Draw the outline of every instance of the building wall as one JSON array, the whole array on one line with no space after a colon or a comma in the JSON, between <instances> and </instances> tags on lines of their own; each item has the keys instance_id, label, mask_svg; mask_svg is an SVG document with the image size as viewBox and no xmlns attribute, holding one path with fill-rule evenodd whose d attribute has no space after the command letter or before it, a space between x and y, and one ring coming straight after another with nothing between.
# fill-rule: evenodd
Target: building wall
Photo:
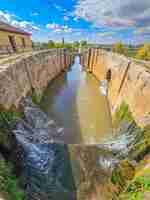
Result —
<instances>
[{"instance_id":1,"label":"building wall","mask_svg":"<svg viewBox=\"0 0 150 200\"><path fill-rule=\"evenodd\" d=\"M30 36L25 35L17 33L12 33L4 31L1 31L0 29L0 51L6 51L6 53L9 49L10 52L13 52L13 50L10 43L9 38L9 36L14 36L17 48L17 52L27 51L32 50L32 42ZM23 37L26 45L25 49L23 46L22 39Z\"/></svg>"}]
</instances>

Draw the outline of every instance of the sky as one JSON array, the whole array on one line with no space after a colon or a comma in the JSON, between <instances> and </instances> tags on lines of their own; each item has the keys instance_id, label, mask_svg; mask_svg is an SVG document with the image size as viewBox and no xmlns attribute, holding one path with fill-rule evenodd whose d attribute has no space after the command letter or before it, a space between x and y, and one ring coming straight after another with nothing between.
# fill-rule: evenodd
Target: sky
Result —
<instances>
[{"instance_id":1,"label":"sky","mask_svg":"<svg viewBox=\"0 0 150 200\"><path fill-rule=\"evenodd\" d=\"M91 43L110 44L120 41L129 44L138 44L150 41L150 0L81 0L0 0L0 21L3 21L32 33L32 37L34 41L38 41L45 42L49 40L61 41L63 37L68 42L86 40Z\"/></svg>"}]
</instances>

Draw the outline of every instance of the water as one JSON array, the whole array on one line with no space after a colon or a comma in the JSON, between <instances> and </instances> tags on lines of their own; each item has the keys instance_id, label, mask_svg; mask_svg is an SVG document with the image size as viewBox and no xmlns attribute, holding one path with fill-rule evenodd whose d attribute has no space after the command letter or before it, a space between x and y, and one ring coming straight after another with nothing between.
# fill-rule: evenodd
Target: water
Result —
<instances>
[{"instance_id":1,"label":"water","mask_svg":"<svg viewBox=\"0 0 150 200\"><path fill-rule=\"evenodd\" d=\"M75 64L71 67L69 71L61 75L49 85L47 89L44 94L41 105L42 109L59 124L59 126L64 128L65 134L59 140L67 144L91 144L100 143L112 134L111 126L112 127L110 114L107 99L107 97L101 94L100 89L100 82L96 80L94 76L84 71L80 63L78 56L75 60Z\"/></svg>"},{"instance_id":2,"label":"water","mask_svg":"<svg viewBox=\"0 0 150 200\"><path fill-rule=\"evenodd\" d=\"M13 131L19 144L22 148L23 162L23 173L26 195L26 200L79 200L105 200L112 199L112 195L114 194L115 190L114 186L110 183L110 179L112 171L119 161L120 157L128 157L128 149L132 148L133 139L131 135L135 127L131 125L126 126L122 131L127 134L122 134L122 136L117 136L110 141L108 141L103 144L88 145L82 144L71 144L55 143L60 136L60 129L62 130L54 120L47 115L37 106L32 103L31 99L26 99L24 105L24 113L25 115L23 120L19 121L14 131Z\"/></svg>"},{"instance_id":3,"label":"water","mask_svg":"<svg viewBox=\"0 0 150 200\"><path fill-rule=\"evenodd\" d=\"M44 95L41 106L45 113L36 105L35 106L30 98L25 99L24 104L24 119L19 121L14 131L13 131L19 144L22 148L23 162L23 173L26 195L26 200L105 200L112 199L115 189L110 180L112 171L118 163L121 156L127 157L129 147L132 146L133 139L130 133L135 128L130 125L126 126L123 131L122 136L114 138L112 131L111 119L107 102L106 96L101 95L99 87L99 83L92 75L88 74L84 71L79 63L79 59L77 57L76 62L68 72L63 74L50 84Z\"/></svg>"}]
</instances>

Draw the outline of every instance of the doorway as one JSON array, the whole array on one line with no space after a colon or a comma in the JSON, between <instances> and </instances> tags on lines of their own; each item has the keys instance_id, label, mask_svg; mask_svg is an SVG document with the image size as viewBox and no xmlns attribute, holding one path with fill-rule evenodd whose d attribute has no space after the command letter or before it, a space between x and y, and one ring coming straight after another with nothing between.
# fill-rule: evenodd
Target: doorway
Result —
<instances>
[{"instance_id":1,"label":"doorway","mask_svg":"<svg viewBox=\"0 0 150 200\"><path fill-rule=\"evenodd\" d=\"M17 50L15 39L15 37L13 36L8 36L9 40L9 41L14 52L18 51Z\"/></svg>"}]
</instances>

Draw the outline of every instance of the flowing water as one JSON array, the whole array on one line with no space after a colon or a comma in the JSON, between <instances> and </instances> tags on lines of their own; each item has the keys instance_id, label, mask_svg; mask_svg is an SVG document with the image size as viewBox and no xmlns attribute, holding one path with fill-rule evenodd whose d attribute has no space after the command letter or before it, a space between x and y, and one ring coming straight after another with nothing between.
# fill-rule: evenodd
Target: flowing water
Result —
<instances>
[{"instance_id":1,"label":"flowing water","mask_svg":"<svg viewBox=\"0 0 150 200\"><path fill-rule=\"evenodd\" d=\"M24 166L23 173L25 188L27 196L26 200L107 200L112 199L113 189L109 179L112 171L118 162L118 156L123 151L125 157L128 153L126 150L132 140L128 134L117 140L110 141L109 139L113 137L110 115L106 97L101 95L99 82L91 75L85 72L82 68L77 58L76 62L69 71L61 75L49 85L46 91L41 104L41 109L36 105L33 104L30 98L25 99L24 104L24 119L17 123L14 133L18 142L22 147L23 155L23 162ZM126 130L131 130L127 126ZM120 142L116 146L116 141Z\"/></svg>"},{"instance_id":2,"label":"flowing water","mask_svg":"<svg viewBox=\"0 0 150 200\"><path fill-rule=\"evenodd\" d=\"M75 64L71 67L69 71L61 75L55 80L51 83L44 94L42 101L41 106L46 113L55 120L56 120L60 127L64 127L65 133L59 139L67 144L90 144L101 143L105 139L112 134L111 126L111 117L109 111L108 103L106 97L101 95L100 88L100 84L93 75L86 72L79 63L79 59L78 56L75 60Z\"/></svg>"}]
</instances>

